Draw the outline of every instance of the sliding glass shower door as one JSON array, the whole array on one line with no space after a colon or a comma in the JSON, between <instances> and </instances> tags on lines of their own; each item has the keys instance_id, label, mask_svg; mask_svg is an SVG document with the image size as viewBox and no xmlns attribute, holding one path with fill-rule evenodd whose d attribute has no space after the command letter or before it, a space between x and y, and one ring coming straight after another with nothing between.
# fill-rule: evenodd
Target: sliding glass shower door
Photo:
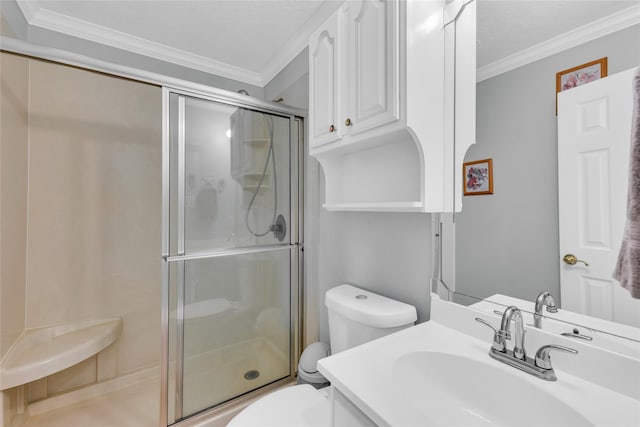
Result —
<instances>
[{"instance_id":1,"label":"sliding glass shower door","mask_svg":"<svg viewBox=\"0 0 640 427\"><path fill-rule=\"evenodd\" d=\"M298 335L300 240L300 177L302 121L297 117L166 91L165 107L168 112L167 140L165 144L165 207L167 220L166 267L168 346L167 371L168 424L269 385L293 377L299 343Z\"/></svg>"}]
</instances>

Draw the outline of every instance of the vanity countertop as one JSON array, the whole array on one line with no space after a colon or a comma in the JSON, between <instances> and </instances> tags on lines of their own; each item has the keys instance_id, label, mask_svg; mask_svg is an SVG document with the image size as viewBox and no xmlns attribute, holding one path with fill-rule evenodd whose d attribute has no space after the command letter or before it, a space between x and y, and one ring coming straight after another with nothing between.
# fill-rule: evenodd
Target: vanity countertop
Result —
<instances>
[{"instance_id":1,"label":"vanity countertop","mask_svg":"<svg viewBox=\"0 0 640 427\"><path fill-rule=\"evenodd\" d=\"M492 335L488 329L481 340L432 320L321 360L318 364L319 371L330 380L333 386L379 426L454 425L552 425L555 418L557 425L634 426L640 425L640 400L586 380L556 368L558 380L554 382L542 380L492 359L488 355ZM553 362L579 356L554 353ZM439 367L434 370L427 362L420 364L423 360ZM423 364L430 373L421 372ZM510 414L508 408L520 408ZM544 402L553 407L550 412ZM441 379L435 384L432 378Z\"/></svg>"}]
</instances>

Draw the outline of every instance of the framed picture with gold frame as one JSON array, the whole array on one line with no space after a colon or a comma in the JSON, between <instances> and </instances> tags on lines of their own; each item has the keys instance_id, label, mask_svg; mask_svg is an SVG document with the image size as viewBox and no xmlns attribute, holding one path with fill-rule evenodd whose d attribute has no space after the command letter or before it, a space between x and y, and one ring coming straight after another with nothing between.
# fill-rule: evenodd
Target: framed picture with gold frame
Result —
<instances>
[{"instance_id":1,"label":"framed picture with gold frame","mask_svg":"<svg viewBox=\"0 0 640 427\"><path fill-rule=\"evenodd\" d=\"M573 67L556 73L556 115L557 113L557 93L594 81L607 76L607 56L575 67Z\"/></svg>"},{"instance_id":2,"label":"framed picture with gold frame","mask_svg":"<svg viewBox=\"0 0 640 427\"><path fill-rule=\"evenodd\" d=\"M492 158L467 162L463 164L463 188L465 196L493 194L493 175Z\"/></svg>"}]
</instances>

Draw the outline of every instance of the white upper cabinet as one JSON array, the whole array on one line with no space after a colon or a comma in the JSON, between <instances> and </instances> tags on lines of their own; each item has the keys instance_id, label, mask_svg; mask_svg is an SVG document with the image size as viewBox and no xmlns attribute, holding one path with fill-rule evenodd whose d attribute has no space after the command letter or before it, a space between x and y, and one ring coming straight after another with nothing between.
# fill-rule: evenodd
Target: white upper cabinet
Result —
<instances>
[{"instance_id":1,"label":"white upper cabinet","mask_svg":"<svg viewBox=\"0 0 640 427\"><path fill-rule=\"evenodd\" d=\"M311 36L309 46L310 90L310 154L320 162L325 176L325 208L331 210L416 212L450 212L455 208L454 172L460 153L456 151L455 130L446 128L456 123L452 97L465 99L458 89L472 87L475 95L475 77L466 85L456 79L455 60L447 69L445 48L447 35L452 29L445 31L445 0L348 0ZM469 45L475 46L475 8L471 19L465 25L465 31L453 30L453 37L473 37ZM468 64L465 58L454 55L459 64Z\"/></svg>"},{"instance_id":2,"label":"white upper cabinet","mask_svg":"<svg viewBox=\"0 0 640 427\"><path fill-rule=\"evenodd\" d=\"M347 2L344 9L346 42L345 61L346 68L344 81L346 85L343 90L345 107L343 111L345 130L345 134L353 135L390 122L399 119L398 104L398 79L396 55L398 50L397 35L397 13L393 3L383 0L361 0Z\"/></svg>"},{"instance_id":3,"label":"white upper cabinet","mask_svg":"<svg viewBox=\"0 0 640 427\"><path fill-rule=\"evenodd\" d=\"M309 46L310 64L309 68L310 74L310 109L315 112L310 118L311 139L314 145L319 145L334 141L339 138L338 125L338 91L337 86L339 81L338 70L339 59L338 38L338 17L337 13L329 18L317 31L312 34Z\"/></svg>"},{"instance_id":4,"label":"white upper cabinet","mask_svg":"<svg viewBox=\"0 0 640 427\"><path fill-rule=\"evenodd\" d=\"M355 135L384 124L399 119L398 106L399 102L397 62L395 58L398 50L397 3L381 0L346 1L310 38L310 100L312 113L310 117L312 133L311 146L315 147L336 141L347 135Z\"/></svg>"}]
</instances>

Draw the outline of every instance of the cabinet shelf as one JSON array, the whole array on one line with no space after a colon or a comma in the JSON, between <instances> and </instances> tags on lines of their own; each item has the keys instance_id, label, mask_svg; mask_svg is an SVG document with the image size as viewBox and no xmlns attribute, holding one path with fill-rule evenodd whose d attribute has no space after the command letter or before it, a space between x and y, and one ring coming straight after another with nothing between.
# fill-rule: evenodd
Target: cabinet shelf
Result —
<instances>
[{"instance_id":1,"label":"cabinet shelf","mask_svg":"<svg viewBox=\"0 0 640 427\"><path fill-rule=\"evenodd\" d=\"M422 202L381 202L379 203L349 203L323 204L324 208L329 211L356 211L379 212L424 212L424 207Z\"/></svg>"}]
</instances>

